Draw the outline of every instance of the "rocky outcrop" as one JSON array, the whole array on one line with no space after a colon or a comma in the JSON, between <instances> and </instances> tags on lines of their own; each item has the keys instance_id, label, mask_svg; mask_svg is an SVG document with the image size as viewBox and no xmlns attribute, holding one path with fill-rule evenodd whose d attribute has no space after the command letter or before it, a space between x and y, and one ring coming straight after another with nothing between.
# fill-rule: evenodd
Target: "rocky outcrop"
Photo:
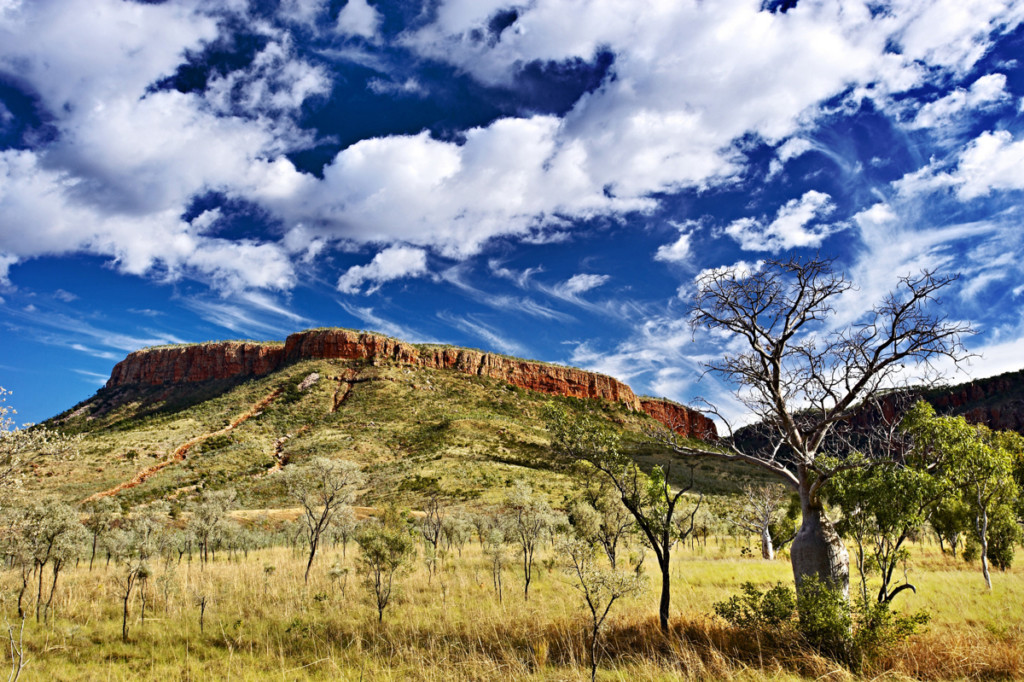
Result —
<instances>
[{"instance_id":1,"label":"rocky outcrop","mask_svg":"<svg viewBox=\"0 0 1024 682\"><path fill-rule=\"evenodd\" d=\"M284 356L284 348L279 344L267 344L247 342L219 342L183 346L161 347L133 352L114 367L106 388L136 384L157 385L200 382L216 379L227 379L243 376L263 376L281 367Z\"/></svg>"},{"instance_id":2,"label":"rocky outcrop","mask_svg":"<svg viewBox=\"0 0 1024 682\"><path fill-rule=\"evenodd\" d=\"M641 409L653 418L671 428L678 433L702 440L717 440L717 430L713 420L699 412L670 401L650 398L642 398L641 403Z\"/></svg>"},{"instance_id":3,"label":"rocky outcrop","mask_svg":"<svg viewBox=\"0 0 1024 682\"><path fill-rule=\"evenodd\" d=\"M373 363L391 362L425 369L448 370L496 379L518 387L552 395L609 400L646 413L685 436L714 440L716 433L714 423L702 414L668 401L637 397L630 387L611 377L574 368L512 358L476 350L444 346L411 344L381 335L341 329L320 329L290 335L283 345L230 342L150 349L134 352L114 368L106 388L136 384L159 385L262 376L289 364L310 359L364 360Z\"/></svg>"},{"instance_id":4,"label":"rocky outcrop","mask_svg":"<svg viewBox=\"0 0 1024 682\"><path fill-rule=\"evenodd\" d=\"M987 378L979 379L960 385L926 392L923 397L930 402L940 414L962 415L971 423L984 424L996 430L1012 430L1024 433L1024 371L1018 371Z\"/></svg>"}]
</instances>

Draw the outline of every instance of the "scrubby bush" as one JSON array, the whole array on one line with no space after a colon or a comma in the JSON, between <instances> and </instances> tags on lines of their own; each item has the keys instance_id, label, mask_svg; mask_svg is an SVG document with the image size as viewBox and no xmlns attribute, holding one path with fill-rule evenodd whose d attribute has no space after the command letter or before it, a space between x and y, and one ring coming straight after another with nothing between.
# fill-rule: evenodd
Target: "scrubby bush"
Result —
<instances>
[{"instance_id":1,"label":"scrubby bush","mask_svg":"<svg viewBox=\"0 0 1024 682\"><path fill-rule=\"evenodd\" d=\"M927 624L929 617L925 612L904 615L891 609L888 602L860 600L851 605L840 591L816 577L807 577L798 598L790 587L779 584L763 591L750 582L742 584L742 593L714 605L714 612L736 629L755 635L769 632L784 637L788 635L800 640L823 654L856 670L919 631Z\"/></svg>"}]
</instances>

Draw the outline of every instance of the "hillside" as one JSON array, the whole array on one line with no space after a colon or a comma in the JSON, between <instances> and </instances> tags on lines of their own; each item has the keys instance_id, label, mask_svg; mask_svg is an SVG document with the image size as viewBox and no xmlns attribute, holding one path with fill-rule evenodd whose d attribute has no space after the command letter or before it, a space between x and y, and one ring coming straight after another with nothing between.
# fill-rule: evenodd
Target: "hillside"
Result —
<instances>
[{"instance_id":1,"label":"hillside","mask_svg":"<svg viewBox=\"0 0 1024 682\"><path fill-rule=\"evenodd\" d=\"M644 443L643 432L658 419L690 437L714 439L714 424L704 416L672 402L637 397L629 387L613 378L581 370L453 347L409 344L376 334L330 329L295 333L283 343L224 342L152 348L133 353L115 367L109 382L96 395L52 420L64 430L82 435L81 455L73 461L47 464L37 469L29 492L42 486L74 501L111 493L130 505L156 499L184 500L202 488L235 487L245 508L262 508L286 504L276 471L319 454L350 459L362 464L371 482L360 498L368 506L397 498L407 505L434 491L477 506L499 498L513 478L522 476L559 502L572 485L566 475L552 470L547 436L540 413L545 403L554 398L574 410L597 409L622 435L627 448L642 461L660 461L666 455ZM696 476L700 488L709 492L733 490L752 475L739 465L700 463ZM686 467L675 467L677 476L690 473Z\"/></svg>"}]
</instances>

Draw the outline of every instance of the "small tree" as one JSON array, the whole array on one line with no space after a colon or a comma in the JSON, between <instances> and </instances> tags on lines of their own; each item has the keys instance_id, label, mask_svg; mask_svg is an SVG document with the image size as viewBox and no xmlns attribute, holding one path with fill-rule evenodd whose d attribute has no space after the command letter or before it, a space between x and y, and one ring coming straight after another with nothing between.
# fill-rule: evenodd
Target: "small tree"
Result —
<instances>
[{"instance_id":1,"label":"small tree","mask_svg":"<svg viewBox=\"0 0 1024 682\"><path fill-rule=\"evenodd\" d=\"M601 629L614 603L621 598L640 592L644 583L644 577L633 571L619 571L602 567L598 564L594 544L579 538L564 539L559 546L560 553L565 557L567 564L567 571L575 580L574 584L579 591L589 611L591 619L589 653L592 681L596 679L598 663L599 641Z\"/></svg>"},{"instance_id":2,"label":"small tree","mask_svg":"<svg viewBox=\"0 0 1024 682\"><path fill-rule=\"evenodd\" d=\"M739 507L728 518L734 525L750 533L756 534L760 541L762 558L768 560L775 559L775 549L771 532L773 526L777 525L783 516L789 496L785 488L781 485L763 484L759 485L744 485L743 496Z\"/></svg>"},{"instance_id":3,"label":"small tree","mask_svg":"<svg viewBox=\"0 0 1024 682\"><path fill-rule=\"evenodd\" d=\"M113 521L121 511L120 506L110 497L104 497L88 502L86 506L87 516L83 524L91 536L91 549L89 565L89 570L92 571L98 544L103 535L110 530Z\"/></svg>"},{"instance_id":4,"label":"small tree","mask_svg":"<svg viewBox=\"0 0 1024 682\"><path fill-rule=\"evenodd\" d=\"M437 563L443 550L441 544L443 530L448 511L445 501L436 493L429 497L424 508L424 516L419 519L419 528L425 544L428 572L428 579L431 580L436 572Z\"/></svg>"},{"instance_id":5,"label":"small tree","mask_svg":"<svg viewBox=\"0 0 1024 682\"><path fill-rule=\"evenodd\" d=\"M87 537L74 509L65 503L51 499L39 502L21 511L20 520L17 524L22 537L20 542L24 560L30 560L37 579L37 589L35 615L38 622L43 615L44 568L50 566L52 579L49 591L49 597L45 603L45 609L48 614L57 585L59 575L66 562L75 559Z\"/></svg>"},{"instance_id":6,"label":"small tree","mask_svg":"<svg viewBox=\"0 0 1024 682\"><path fill-rule=\"evenodd\" d=\"M521 551L524 576L524 600L528 600L534 564L534 557L537 546L546 531L554 524L554 513L546 502L534 495L528 485L521 481L516 481L512 490L505 499L504 506L507 521L506 526L506 534L518 544Z\"/></svg>"},{"instance_id":7,"label":"small tree","mask_svg":"<svg viewBox=\"0 0 1024 682\"><path fill-rule=\"evenodd\" d=\"M938 417L930 405L920 401L907 417L907 429L913 437L917 448L931 454L943 471L953 490L971 510L974 532L981 549L980 555L983 575L988 589L992 589L989 562L990 521L994 510L1003 505L1008 506L1015 502L1019 493L1013 474L1014 455L1024 449L1024 440L1014 434L997 433L983 426L970 425L963 417Z\"/></svg>"},{"instance_id":8,"label":"small tree","mask_svg":"<svg viewBox=\"0 0 1024 682\"><path fill-rule=\"evenodd\" d=\"M197 504L193 504L187 526L197 545L202 566L211 559L211 554L226 531L227 513L234 505L236 496L235 491L229 489L221 491L204 491Z\"/></svg>"},{"instance_id":9,"label":"small tree","mask_svg":"<svg viewBox=\"0 0 1024 682\"><path fill-rule=\"evenodd\" d=\"M580 462L577 474L577 495L570 505L570 521L575 532L583 539L601 546L607 557L612 569L616 569L619 543L635 529L636 525L632 515L621 502L619 494L604 475L587 462Z\"/></svg>"},{"instance_id":10,"label":"small tree","mask_svg":"<svg viewBox=\"0 0 1024 682\"><path fill-rule=\"evenodd\" d=\"M415 555L415 542L408 523L396 510L392 509L385 512L381 519L371 519L364 523L357 536L356 540L361 550L358 565L364 583L371 592L378 612L378 623L382 622L384 611L390 602L393 594L395 578L399 571L408 565Z\"/></svg>"},{"instance_id":11,"label":"small tree","mask_svg":"<svg viewBox=\"0 0 1024 682\"><path fill-rule=\"evenodd\" d=\"M304 577L307 584L312 564L323 534L339 509L350 502L356 489L362 482L363 478L357 465L347 461L316 457L307 464L286 470L285 486L290 497L302 506L305 537L309 551Z\"/></svg>"},{"instance_id":12,"label":"small tree","mask_svg":"<svg viewBox=\"0 0 1024 682\"><path fill-rule=\"evenodd\" d=\"M16 410L6 404L6 397L11 393L0 386L0 505L5 504L11 491L20 487L25 470L32 464L48 459L72 457L77 453L79 438L66 436L58 431L44 426L35 426L26 423L20 428L16 425L14 417Z\"/></svg>"},{"instance_id":13,"label":"small tree","mask_svg":"<svg viewBox=\"0 0 1024 682\"><path fill-rule=\"evenodd\" d=\"M573 462L586 461L606 476L617 492L622 503L632 516L644 537L656 556L661 574L661 596L659 604L659 617L661 630L667 634L671 592L670 569L671 550L679 540L684 540L693 530L695 517L703 499L702 495L687 514L677 514L679 504L685 492L692 488L692 470L689 484L673 491L667 480L669 474L668 467L654 466L649 475L644 473L635 461L620 451L618 437L589 415L572 418L563 410L549 404L546 415L554 446L565 457Z\"/></svg>"},{"instance_id":14,"label":"small tree","mask_svg":"<svg viewBox=\"0 0 1024 682\"><path fill-rule=\"evenodd\" d=\"M942 483L925 469L889 461L871 467L849 469L840 473L830 483L828 499L842 508L844 515L837 529L854 542L855 560L861 583L861 599L868 602L867 575L875 572L881 580L877 602L888 603L900 592L907 589L916 592L916 588L908 582L892 587L896 568L910 557L904 544L923 527L933 506L945 492Z\"/></svg>"},{"instance_id":15,"label":"small tree","mask_svg":"<svg viewBox=\"0 0 1024 682\"><path fill-rule=\"evenodd\" d=\"M504 531L499 524L491 527L484 541L483 554L489 558L494 589L499 598L499 603L503 602L503 589L502 574L508 558L508 549Z\"/></svg>"}]
</instances>

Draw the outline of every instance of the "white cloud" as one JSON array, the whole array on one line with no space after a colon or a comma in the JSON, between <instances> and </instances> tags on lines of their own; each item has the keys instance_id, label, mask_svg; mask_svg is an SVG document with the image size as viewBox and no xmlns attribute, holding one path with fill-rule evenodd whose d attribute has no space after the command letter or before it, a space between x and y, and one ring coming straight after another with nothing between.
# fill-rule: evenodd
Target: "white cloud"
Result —
<instances>
[{"instance_id":1,"label":"white cloud","mask_svg":"<svg viewBox=\"0 0 1024 682\"><path fill-rule=\"evenodd\" d=\"M507 338L493 327L481 321L477 317L470 315L460 317L448 312L443 311L437 313L437 317L448 324L461 331L476 337L484 341L490 349L496 349L502 353L524 357L526 352L523 346Z\"/></svg>"},{"instance_id":2,"label":"white cloud","mask_svg":"<svg viewBox=\"0 0 1024 682\"><path fill-rule=\"evenodd\" d=\"M770 164L768 178L773 177L781 172L786 162L793 158L796 158L815 148L814 143L807 139L802 137L793 137L788 139L776 149L776 157L771 160Z\"/></svg>"},{"instance_id":3,"label":"white cloud","mask_svg":"<svg viewBox=\"0 0 1024 682\"><path fill-rule=\"evenodd\" d=\"M375 78L371 78L367 83L367 87L376 94L381 95L414 96L424 97L428 94L426 88L417 80L411 77L399 82Z\"/></svg>"},{"instance_id":4,"label":"white cloud","mask_svg":"<svg viewBox=\"0 0 1024 682\"><path fill-rule=\"evenodd\" d=\"M516 271L502 266L499 261L493 259L488 261L488 268L494 275L514 282L521 288L526 288L530 282L531 278L535 275L543 272L543 266L529 267L521 271Z\"/></svg>"},{"instance_id":5,"label":"white cloud","mask_svg":"<svg viewBox=\"0 0 1024 682\"><path fill-rule=\"evenodd\" d=\"M774 253L787 249L819 246L826 237L842 227L834 225L819 225L808 227L809 223L828 215L834 210L830 195L811 189L798 199L792 199L780 208L774 220L767 226L757 219L749 218L738 219L724 228L724 232L737 241L743 250L770 251Z\"/></svg>"},{"instance_id":6,"label":"white cloud","mask_svg":"<svg viewBox=\"0 0 1024 682\"><path fill-rule=\"evenodd\" d=\"M921 107L911 125L916 128L933 127L950 123L951 119L965 112L1005 100L1009 96L1005 89L1006 76L1002 74L988 74L977 79L968 90L958 89L943 97Z\"/></svg>"},{"instance_id":7,"label":"white cloud","mask_svg":"<svg viewBox=\"0 0 1024 682\"><path fill-rule=\"evenodd\" d=\"M378 12L364 0L349 0L339 14L337 22L337 31L344 35L352 35L370 39L375 39L382 18Z\"/></svg>"},{"instance_id":8,"label":"white cloud","mask_svg":"<svg viewBox=\"0 0 1024 682\"><path fill-rule=\"evenodd\" d=\"M959 197L965 200L988 195L994 190L1015 190L1024 189L1024 139L1015 140L1009 131L985 132L970 143L960 156L957 170L953 175L953 183L958 186L957 192Z\"/></svg>"},{"instance_id":9,"label":"white cloud","mask_svg":"<svg viewBox=\"0 0 1024 682\"><path fill-rule=\"evenodd\" d=\"M776 145L779 164L807 150L805 132L821 114L821 102L849 93L884 100L887 96L966 73L987 50L995 33L1009 31L1022 19L1024 4L985 0L896 1L885 13L859 3L806 2L789 14L763 13L755 0L643 3L622 0L538 1L519 6L517 20L496 40L486 34L489 18L509 4L498 0L449 0L439 3L431 21L400 39L418 54L448 62L485 84L509 85L531 64L591 62L599 51L613 52L612 77L579 100L566 115L503 119L465 132L459 141L433 140L428 133L364 140L342 150L324 170L323 179L299 172L285 156L313 142L294 122L303 103L330 92L332 73L300 53L288 30L253 15L241 1L145 4L110 0L42 0L5 6L0 16L0 68L19 73L55 117L58 139L44 151L0 151L0 279L20 259L83 252L109 257L122 272L168 279L194 277L226 291L256 288L287 289L295 285L294 261L313 261L330 243L394 245L462 260L480 252L491 239L506 236L532 243L568 239L573 221L653 211L658 194L735 182L747 161L735 140L752 138ZM151 86L174 73L188 53L200 53L233 25L224 15L245 21L267 41L249 66L212 77L207 93L154 92ZM193 198L210 191L262 206L289 228L282 241L216 239L201 222L180 220ZM733 231L752 248L775 250L819 243L830 228L807 226L826 209L805 195L768 225L739 223ZM380 13L364 0L351 0L341 9L336 28L343 34L379 41ZM326 10L323 0L286 0L279 11L287 21L313 26ZM387 281L384 264L369 263L344 273L338 285L353 290ZM386 72L386 58L350 44L321 55L356 60ZM963 98L994 102L1003 88L994 76L977 80ZM1003 179L975 177L960 184L963 196L1016 181L1008 166ZM418 80L371 81L370 89L417 94ZM660 259L681 259L691 246L684 236L657 251Z\"/></svg>"},{"instance_id":10,"label":"white cloud","mask_svg":"<svg viewBox=\"0 0 1024 682\"><path fill-rule=\"evenodd\" d=\"M457 265L446 269L439 274L439 279L456 287L463 294L470 298L504 313L520 313L540 319L562 322L575 321L572 316L541 304L530 298L496 294L472 285L467 280L467 266ZM529 268L521 272L517 272L502 268L492 261L489 265L496 276L513 279L522 288L526 288L533 274L540 272L541 268Z\"/></svg>"},{"instance_id":11,"label":"white cloud","mask_svg":"<svg viewBox=\"0 0 1024 682\"><path fill-rule=\"evenodd\" d=\"M58 289L53 295L56 299L66 303L70 303L80 298L75 294L62 289Z\"/></svg>"},{"instance_id":12,"label":"white cloud","mask_svg":"<svg viewBox=\"0 0 1024 682\"><path fill-rule=\"evenodd\" d=\"M376 254L369 264L352 266L338 280L337 289L343 293L351 294L358 293L364 283L372 284L365 293L369 294L378 290L382 284L398 279L421 276L427 273L427 253L422 249L405 246L392 246Z\"/></svg>"},{"instance_id":13,"label":"white cloud","mask_svg":"<svg viewBox=\"0 0 1024 682\"><path fill-rule=\"evenodd\" d=\"M557 290L567 297L575 296L601 286L610 279L610 275L582 274L575 274L569 279L556 287Z\"/></svg>"},{"instance_id":14,"label":"white cloud","mask_svg":"<svg viewBox=\"0 0 1024 682\"><path fill-rule=\"evenodd\" d=\"M655 254L654 259L658 261L669 262L683 262L689 260L692 255L692 241L693 233L699 223L692 221L680 224L676 223L670 223L679 230L680 234L678 238L675 242L659 246Z\"/></svg>"},{"instance_id":15,"label":"white cloud","mask_svg":"<svg viewBox=\"0 0 1024 682\"><path fill-rule=\"evenodd\" d=\"M428 343L434 340L424 336L410 328L390 321L377 314L372 307L359 307L343 302L338 302L341 307L350 315L368 326L368 330L378 332L405 341L421 343Z\"/></svg>"}]
</instances>

